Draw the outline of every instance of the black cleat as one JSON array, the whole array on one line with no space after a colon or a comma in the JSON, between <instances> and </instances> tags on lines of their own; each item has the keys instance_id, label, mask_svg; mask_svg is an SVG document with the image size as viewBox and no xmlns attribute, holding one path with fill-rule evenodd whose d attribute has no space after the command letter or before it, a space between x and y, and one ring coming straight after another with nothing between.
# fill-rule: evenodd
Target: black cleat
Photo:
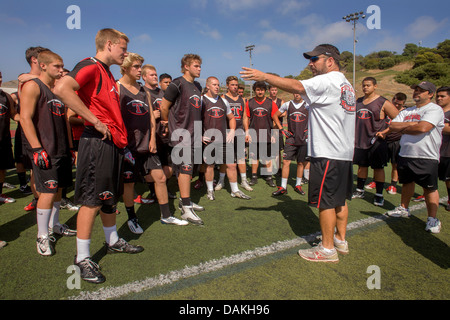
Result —
<instances>
[{"instance_id":1,"label":"black cleat","mask_svg":"<svg viewBox=\"0 0 450 320\"><path fill-rule=\"evenodd\" d=\"M142 246L129 244L128 242L121 238L119 238L119 239L114 245L110 245L106 243L105 244L106 250L107 248L107 253L111 254L112 253L126 253L133 254L142 252L144 249Z\"/></svg>"}]
</instances>

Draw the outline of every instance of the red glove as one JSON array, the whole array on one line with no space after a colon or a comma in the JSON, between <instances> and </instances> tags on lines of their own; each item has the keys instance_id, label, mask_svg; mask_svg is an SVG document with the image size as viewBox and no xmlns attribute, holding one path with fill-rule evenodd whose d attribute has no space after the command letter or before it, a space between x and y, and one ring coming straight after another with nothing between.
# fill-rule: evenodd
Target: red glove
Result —
<instances>
[{"instance_id":1,"label":"red glove","mask_svg":"<svg viewBox=\"0 0 450 320\"><path fill-rule=\"evenodd\" d=\"M32 149L33 153L33 160L35 165L42 169L49 169L51 165L49 156L48 155L46 151L42 148L34 148Z\"/></svg>"}]
</instances>

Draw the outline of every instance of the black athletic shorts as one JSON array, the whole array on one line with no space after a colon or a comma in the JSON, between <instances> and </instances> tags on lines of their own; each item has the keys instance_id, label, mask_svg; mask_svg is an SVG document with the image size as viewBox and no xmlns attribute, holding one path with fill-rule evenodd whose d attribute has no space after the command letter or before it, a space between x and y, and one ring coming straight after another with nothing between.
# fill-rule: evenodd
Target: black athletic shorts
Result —
<instances>
[{"instance_id":1,"label":"black athletic shorts","mask_svg":"<svg viewBox=\"0 0 450 320\"><path fill-rule=\"evenodd\" d=\"M439 164L437 160L411 158L407 158L400 156L397 164L397 168L399 177L399 181L401 184L416 183L422 187L431 191L437 190L438 186L438 168Z\"/></svg>"},{"instance_id":2,"label":"black athletic shorts","mask_svg":"<svg viewBox=\"0 0 450 320\"><path fill-rule=\"evenodd\" d=\"M5 170L14 168L15 166L11 141L10 140L6 142L0 142L0 170Z\"/></svg>"},{"instance_id":3,"label":"black athletic shorts","mask_svg":"<svg viewBox=\"0 0 450 320\"><path fill-rule=\"evenodd\" d=\"M249 145L249 159L253 161L269 161L276 158L277 154L278 154L279 150L278 148L274 148L270 142L250 142Z\"/></svg>"},{"instance_id":4,"label":"black athletic shorts","mask_svg":"<svg viewBox=\"0 0 450 320\"><path fill-rule=\"evenodd\" d=\"M173 147L169 146L169 144L168 144L160 143L162 144L157 144L157 154L161 163L161 164L163 167L168 166L172 166L171 155L171 154Z\"/></svg>"},{"instance_id":5,"label":"black athletic shorts","mask_svg":"<svg viewBox=\"0 0 450 320\"><path fill-rule=\"evenodd\" d=\"M66 157L54 158L50 157L51 167L48 169L42 169L34 164L34 161L32 164L33 175L35 180L35 187L38 192L45 193L56 194L59 188L66 188L72 186L72 160L71 156L64 156Z\"/></svg>"},{"instance_id":6,"label":"black athletic shorts","mask_svg":"<svg viewBox=\"0 0 450 320\"><path fill-rule=\"evenodd\" d=\"M380 169L384 168L387 164L388 160L388 153L387 142L382 139L377 139L372 146L368 149L363 149L355 148L354 155L353 164L363 167L370 167L373 169Z\"/></svg>"},{"instance_id":7,"label":"black athletic shorts","mask_svg":"<svg viewBox=\"0 0 450 320\"><path fill-rule=\"evenodd\" d=\"M88 206L115 205L122 194L123 188L122 178L123 162L123 151L118 148L111 140L102 140L103 135L98 132L91 126L85 128L79 143L75 191L75 203Z\"/></svg>"},{"instance_id":8,"label":"black athletic shorts","mask_svg":"<svg viewBox=\"0 0 450 320\"><path fill-rule=\"evenodd\" d=\"M353 184L353 165L351 161L346 161L321 158L310 158L310 175L308 191L308 201L309 205L322 209L330 209L345 205L346 200L351 200Z\"/></svg>"},{"instance_id":9,"label":"black athletic shorts","mask_svg":"<svg viewBox=\"0 0 450 320\"><path fill-rule=\"evenodd\" d=\"M386 159L392 163L390 164L395 164L399 161L398 160L400 149L400 141L398 140L390 142L387 143L388 155L388 159Z\"/></svg>"},{"instance_id":10,"label":"black athletic shorts","mask_svg":"<svg viewBox=\"0 0 450 320\"><path fill-rule=\"evenodd\" d=\"M215 164L227 164L227 163L231 164L235 163L235 158L234 149L235 151L234 143L221 143L212 142L203 146L203 162L208 165Z\"/></svg>"},{"instance_id":11,"label":"black athletic shorts","mask_svg":"<svg viewBox=\"0 0 450 320\"><path fill-rule=\"evenodd\" d=\"M182 146L178 145L173 147L171 154L172 164L173 162L173 167L177 174L187 174L192 176L197 169L198 165L202 164L202 147L196 148L189 146Z\"/></svg>"},{"instance_id":12,"label":"black athletic shorts","mask_svg":"<svg viewBox=\"0 0 450 320\"><path fill-rule=\"evenodd\" d=\"M307 145L303 145L297 146L289 144L285 144L284 149L283 156L283 160L286 160L295 161L298 163L308 161L307 150Z\"/></svg>"},{"instance_id":13,"label":"black athletic shorts","mask_svg":"<svg viewBox=\"0 0 450 320\"><path fill-rule=\"evenodd\" d=\"M124 160L124 164L123 179L124 183L131 183L144 182L144 177L149 174L153 170L162 170L162 165L157 154L153 154L149 153L145 154L133 153L133 156L135 160L135 165L131 164Z\"/></svg>"},{"instance_id":14,"label":"black athletic shorts","mask_svg":"<svg viewBox=\"0 0 450 320\"><path fill-rule=\"evenodd\" d=\"M438 174L439 180L444 181L450 180L450 157L440 157L440 161L438 167Z\"/></svg>"}]
</instances>

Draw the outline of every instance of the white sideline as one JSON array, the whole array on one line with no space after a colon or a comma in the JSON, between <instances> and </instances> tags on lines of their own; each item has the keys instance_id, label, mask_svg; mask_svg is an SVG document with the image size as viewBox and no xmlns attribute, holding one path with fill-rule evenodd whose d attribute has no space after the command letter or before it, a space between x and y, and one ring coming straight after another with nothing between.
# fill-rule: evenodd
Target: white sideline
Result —
<instances>
[{"instance_id":1,"label":"white sideline","mask_svg":"<svg viewBox=\"0 0 450 320\"><path fill-rule=\"evenodd\" d=\"M173 271L153 277L115 287L104 287L96 291L82 291L76 296L69 297L68 300L100 300L113 299L151 289L157 287L173 283L180 280L219 270L231 265L242 263L257 258L283 251L315 240L320 233L320 231L312 234L296 238L291 240L279 241L267 246L257 248L217 260L216 259L205 262L195 266L187 266L182 269ZM382 221L388 218L386 215L382 214L377 216L367 218L352 222L348 224L347 230L351 230L356 229ZM425 208L425 203L423 202L409 207L411 212ZM447 200L446 196L439 201Z\"/></svg>"}]
</instances>

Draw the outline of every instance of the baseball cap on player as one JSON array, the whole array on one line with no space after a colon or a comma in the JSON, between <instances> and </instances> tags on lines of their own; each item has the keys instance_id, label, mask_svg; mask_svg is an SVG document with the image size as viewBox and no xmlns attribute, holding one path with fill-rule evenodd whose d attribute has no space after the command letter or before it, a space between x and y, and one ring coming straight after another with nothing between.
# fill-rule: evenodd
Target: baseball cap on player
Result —
<instances>
[{"instance_id":1,"label":"baseball cap on player","mask_svg":"<svg viewBox=\"0 0 450 320\"><path fill-rule=\"evenodd\" d=\"M411 89L414 89L418 87L431 93L435 93L436 91L436 87L433 83L425 81L423 81L418 84L414 85L411 86Z\"/></svg>"},{"instance_id":2,"label":"baseball cap on player","mask_svg":"<svg viewBox=\"0 0 450 320\"><path fill-rule=\"evenodd\" d=\"M334 46L330 44L321 44L317 46L312 50L313 51L303 53L303 56L307 59L309 59L313 57L318 56L322 54L327 56L332 57L337 61L341 60L339 50Z\"/></svg>"}]
</instances>

